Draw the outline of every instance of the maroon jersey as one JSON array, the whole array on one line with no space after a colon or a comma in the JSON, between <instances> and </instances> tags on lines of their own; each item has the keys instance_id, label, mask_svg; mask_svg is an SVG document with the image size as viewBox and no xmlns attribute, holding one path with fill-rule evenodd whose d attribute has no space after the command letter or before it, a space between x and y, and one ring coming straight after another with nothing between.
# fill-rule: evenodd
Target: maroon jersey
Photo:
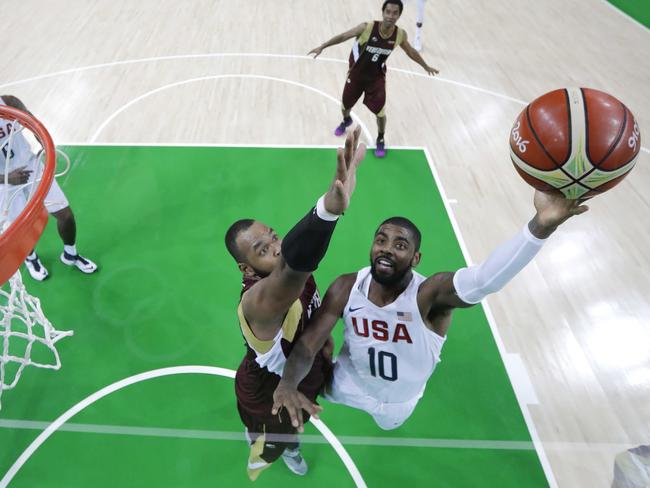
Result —
<instances>
[{"instance_id":1,"label":"maroon jersey","mask_svg":"<svg viewBox=\"0 0 650 488\"><path fill-rule=\"evenodd\" d=\"M294 345L308 326L308 320L312 312L321 304L314 277L310 276L299 299L294 302L287 313L281 328L273 340L263 341L256 338L243 315L241 301L238 310L241 330L245 340L247 352L236 373L235 387L240 415L246 424L251 417L255 422L268 425L279 422L278 416L272 416L273 394L280 380L285 363ZM331 361L323 356L322 350L318 352L310 371L297 388L311 401L315 401L331 372ZM257 282L253 280L244 280L242 295Z\"/></svg>"},{"instance_id":2,"label":"maroon jersey","mask_svg":"<svg viewBox=\"0 0 650 488\"><path fill-rule=\"evenodd\" d=\"M349 57L349 77L356 76L364 79L375 78L381 76L385 76L386 69L385 62L395 48L402 43L404 36L404 31L396 26L389 37L383 37L380 32L381 21L375 21L373 22L368 22L365 29L361 35L356 39Z\"/></svg>"}]
</instances>

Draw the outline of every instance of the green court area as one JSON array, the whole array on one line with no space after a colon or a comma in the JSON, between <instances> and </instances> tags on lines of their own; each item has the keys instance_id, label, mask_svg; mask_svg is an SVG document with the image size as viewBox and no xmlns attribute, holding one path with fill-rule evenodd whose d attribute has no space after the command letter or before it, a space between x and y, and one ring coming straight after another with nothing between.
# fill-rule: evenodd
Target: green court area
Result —
<instances>
[{"instance_id":1,"label":"green court area","mask_svg":"<svg viewBox=\"0 0 650 488\"><path fill-rule=\"evenodd\" d=\"M26 368L18 387L4 393L0 419L0 478L46 425L90 395L127 377L161 368L194 365L236 369L245 350L235 314L240 288L240 273L223 245L226 228L237 218L258 218L284 235L328 187L335 168L335 149L200 147L72 146L64 148L74 160L71 171L60 180L78 220L78 249L100 264L100 272L88 277L58 262L61 244L51 220L37 249L51 276L47 281L36 284L24 273L28 290L41 298L44 310L57 329L73 329L76 334L57 343L64 367L59 371ZM439 365L412 417L398 430L383 432L366 413L325 402L322 420L343 443L368 486L505 487L547 487L545 476L481 306L457 312ZM9 487L249 486L245 468L248 452L235 406L232 378L205 374L178 374L142 381L120 389L89 405L43 443L17 472ZM384 161L369 155L359 171L357 191L350 207L338 225L327 255L316 274L322 293L337 275L367 266L373 233L382 219L396 215L410 217L423 233L421 272L427 274L464 266L463 257L423 150L391 150ZM295 477L280 461L260 476L256 486L355 486L340 457L311 424L302 451L311 468L306 478ZM334 339L341 345L340 326Z\"/></svg>"}]
</instances>

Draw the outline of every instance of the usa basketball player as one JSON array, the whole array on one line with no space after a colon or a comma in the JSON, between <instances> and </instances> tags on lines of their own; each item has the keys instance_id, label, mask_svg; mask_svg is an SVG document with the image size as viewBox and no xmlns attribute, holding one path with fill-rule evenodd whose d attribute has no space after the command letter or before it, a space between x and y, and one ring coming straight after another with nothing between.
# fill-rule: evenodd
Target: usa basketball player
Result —
<instances>
[{"instance_id":1,"label":"usa basketball player","mask_svg":"<svg viewBox=\"0 0 650 488\"><path fill-rule=\"evenodd\" d=\"M517 235L494 250L484 263L451 272L437 273L428 278L412 270L420 261L420 232L412 222L402 217L394 217L383 222L376 231L370 254L371 264L357 273L342 275L328 289L321 306L312 318L309 329L296 344L284 368L283 376L274 394L274 412L286 407L294 426L302 429L302 409L315 416L322 409L296 390L296 386L309 370L313 357L322 346L339 318L343 318L345 326L344 341L335 365L333 379L325 393L325 399L364 410L384 429L396 429L411 415L440 357L454 308L466 308L478 303L488 294L499 290L530 262L556 228L570 217L586 212L589 208L576 201L538 191L533 199L537 214Z\"/></svg>"}]
</instances>

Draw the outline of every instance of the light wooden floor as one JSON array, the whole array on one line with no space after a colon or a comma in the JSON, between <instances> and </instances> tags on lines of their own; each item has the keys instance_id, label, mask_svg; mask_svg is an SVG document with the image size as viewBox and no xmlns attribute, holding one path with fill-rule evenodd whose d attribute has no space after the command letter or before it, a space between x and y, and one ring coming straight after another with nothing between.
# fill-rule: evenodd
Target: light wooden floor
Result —
<instances>
[{"instance_id":1,"label":"light wooden floor","mask_svg":"<svg viewBox=\"0 0 650 488\"><path fill-rule=\"evenodd\" d=\"M251 144L337 144L332 132L340 117L339 102L350 44L329 48L316 62L303 56L313 47L362 21L379 18L380 2L367 0L175 1L4 0L1 40L4 62L0 80L0 92L18 95L50 129L56 142L234 143ZM432 156L471 257L478 261L532 217L532 192L515 173L508 159L508 131L522 104L551 89L566 86L591 86L617 95L635 113L642 131L650 129L650 32L599 0L488 1L464 0L449 2L427 1L424 57L442 72L439 79L427 79L420 68L399 51L389 59L389 72L387 144L426 147ZM628 447L650 443L650 217L650 152L644 150L632 175L613 191L591 202L591 212L567 224L548 244L538 258L510 286L488 300L504 352L520 354L539 401L526 407L559 487L602 487L610 485L614 455ZM413 38L415 6L410 1L400 23ZM354 111L375 138L374 117L359 103Z\"/></svg>"}]
</instances>

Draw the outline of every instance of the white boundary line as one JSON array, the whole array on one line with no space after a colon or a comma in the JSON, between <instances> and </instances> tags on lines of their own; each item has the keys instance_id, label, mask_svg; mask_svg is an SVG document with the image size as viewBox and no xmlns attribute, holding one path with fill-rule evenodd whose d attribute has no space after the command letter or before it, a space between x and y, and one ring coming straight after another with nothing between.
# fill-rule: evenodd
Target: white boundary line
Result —
<instances>
[{"instance_id":1,"label":"white boundary line","mask_svg":"<svg viewBox=\"0 0 650 488\"><path fill-rule=\"evenodd\" d=\"M0 84L0 88L4 88L58 76L96 69L132 64L173 60L186 59L232 57L263 57L281 59L294 59L313 60L310 56L303 55L260 53L205 53L203 54L191 54L151 57L102 63L63 70ZM447 79L439 76L432 77L427 74L399 68L389 68L390 71L426 78L462 87L522 105L526 105L525 101L503 94L469 84ZM320 57L314 61L323 62L330 62L342 64L347 64L346 60L332 58ZM602 0L621 14L629 18L643 27L645 27L615 7ZM650 154L650 149L641 146L641 151Z\"/></svg>"},{"instance_id":2,"label":"white boundary line","mask_svg":"<svg viewBox=\"0 0 650 488\"><path fill-rule=\"evenodd\" d=\"M235 378L235 371L224 368L193 365L195 366L183 366L164 368L145 372L123 379L105 387L89 396L69 409L55 420L42 432L37 437L22 453L0 481L0 488L6 488L9 483L20 469L36 450L55 432L72 417L97 401L112 393L128 386L155 378L179 374L204 374ZM356 466L345 449L323 422L314 419L313 424L333 447L353 479L357 487L367 488L367 486Z\"/></svg>"},{"instance_id":3,"label":"white boundary line","mask_svg":"<svg viewBox=\"0 0 650 488\"><path fill-rule=\"evenodd\" d=\"M502 360L506 367L506 371L520 407L533 442L547 479L551 488L557 488L558 486L540 438L527 405L524 400L526 392L522 391L520 385L513 381L513 375L508 369L507 352L504 343L496 326L496 323L486 299L481 302ZM434 178L437 185L457 239L460 245L463 256L468 265L472 265L473 263L456 219L454 212L449 204L447 196L428 149L424 148L425 155Z\"/></svg>"},{"instance_id":4,"label":"white boundary line","mask_svg":"<svg viewBox=\"0 0 650 488\"><path fill-rule=\"evenodd\" d=\"M478 439L469 440L463 439L450 439L366 436L338 436L338 440L346 444L377 447L410 447L456 449L518 450L535 450L533 443L528 441L513 441ZM245 441L247 436L242 432L150 427L92 424L66 422L57 431L66 432L149 437L236 441ZM0 419L0 428L9 429L34 430L43 430L49 426L49 422L11 419ZM300 438L301 444L327 444L330 442L322 436L302 434ZM291 436L267 434L267 440L276 438L279 442ZM629 448L627 444L621 450Z\"/></svg>"},{"instance_id":5,"label":"white boundary line","mask_svg":"<svg viewBox=\"0 0 650 488\"><path fill-rule=\"evenodd\" d=\"M90 138L90 142L95 142L102 131L111 121L121 113L140 101L152 95L168 89L187 84L201 81L236 78L237 79L256 79L281 82L306 89L325 97L340 106L340 100L318 89L308 85L288 79L268 76L264 75L240 74L223 74L192 78L164 85L158 88L149 91L131 100L114 112L104 121ZM367 127L357 115L351 111L350 114L362 128L370 146L373 142L372 135Z\"/></svg>"},{"instance_id":6,"label":"white boundary line","mask_svg":"<svg viewBox=\"0 0 650 488\"><path fill-rule=\"evenodd\" d=\"M281 59L294 59L310 60L314 62L329 62L341 64L348 64L348 60L333 58L319 57L315 60L308 56L304 55L261 53L205 53L203 54L189 54L141 58L103 63L68 69L5 83L0 85L0 89L33 81L90 70L132 64L172 60L204 58L237 57L263 57ZM433 77L427 74L404 69L388 67L388 70L426 78L470 89L506 100L526 105L526 103L515 98L472 85L452 80L437 76Z\"/></svg>"}]
</instances>

